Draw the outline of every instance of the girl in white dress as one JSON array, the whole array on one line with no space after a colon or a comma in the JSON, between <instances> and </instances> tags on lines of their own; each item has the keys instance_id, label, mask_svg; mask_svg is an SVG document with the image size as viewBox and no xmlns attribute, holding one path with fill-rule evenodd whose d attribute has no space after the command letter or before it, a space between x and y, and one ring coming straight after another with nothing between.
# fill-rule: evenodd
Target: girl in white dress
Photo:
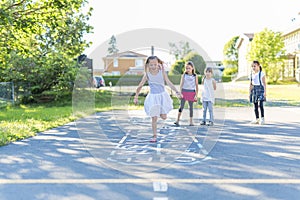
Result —
<instances>
[{"instance_id":1,"label":"girl in white dress","mask_svg":"<svg viewBox=\"0 0 300 200\"><path fill-rule=\"evenodd\" d=\"M136 93L134 99L134 103L137 104L138 102L138 96L142 88L147 80L150 88L150 91L146 98L144 102L144 109L147 115L152 118L152 125L153 137L149 142L157 142L157 120L159 116L164 120L167 118L167 114L173 109L173 101L170 96L165 89L165 81L169 87L176 92L177 97L180 98L182 97L181 93L180 93L169 79L167 75L164 70L163 62L156 56L151 56L147 58L145 65L145 72L143 77L136 90Z\"/></svg>"}]
</instances>

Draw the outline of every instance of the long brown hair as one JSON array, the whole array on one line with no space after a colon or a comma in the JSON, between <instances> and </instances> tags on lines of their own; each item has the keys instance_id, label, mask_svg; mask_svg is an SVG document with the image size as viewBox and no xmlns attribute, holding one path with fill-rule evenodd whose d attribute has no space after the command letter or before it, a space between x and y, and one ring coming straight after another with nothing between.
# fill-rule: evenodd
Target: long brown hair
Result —
<instances>
[{"instance_id":1,"label":"long brown hair","mask_svg":"<svg viewBox=\"0 0 300 200\"><path fill-rule=\"evenodd\" d=\"M260 61L255 60L254 59L253 64L257 64L259 66L260 70L261 72L262 70L262 68L259 62Z\"/></svg>"},{"instance_id":2,"label":"long brown hair","mask_svg":"<svg viewBox=\"0 0 300 200\"><path fill-rule=\"evenodd\" d=\"M206 77L205 72L211 72L213 75L213 71L212 67L206 67L204 71L204 74L202 80L202 82L203 84Z\"/></svg>"},{"instance_id":3,"label":"long brown hair","mask_svg":"<svg viewBox=\"0 0 300 200\"><path fill-rule=\"evenodd\" d=\"M191 66L192 68L192 75L195 76L196 76L195 69L194 65L192 61L189 61L185 64ZM187 74L187 72L184 73Z\"/></svg>"},{"instance_id":4,"label":"long brown hair","mask_svg":"<svg viewBox=\"0 0 300 200\"><path fill-rule=\"evenodd\" d=\"M152 60L156 59L157 60L159 64L163 65L163 61L156 56L149 56L146 61L145 64L145 72L149 71L148 70L148 65L151 59Z\"/></svg>"}]
</instances>

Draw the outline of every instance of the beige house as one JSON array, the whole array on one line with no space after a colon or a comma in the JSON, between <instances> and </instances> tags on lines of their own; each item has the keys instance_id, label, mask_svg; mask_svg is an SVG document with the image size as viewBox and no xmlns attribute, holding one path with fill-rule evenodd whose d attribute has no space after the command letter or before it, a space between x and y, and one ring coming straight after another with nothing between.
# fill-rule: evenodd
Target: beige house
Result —
<instances>
[{"instance_id":1,"label":"beige house","mask_svg":"<svg viewBox=\"0 0 300 200\"><path fill-rule=\"evenodd\" d=\"M300 24L294 26L283 32L282 36L284 40L286 53L286 57L284 71L285 72L281 75L285 78L296 78L296 80L300 82ZM238 70L237 79L242 79L248 77L251 71L251 62L247 61L246 55L248 51L249 45L255 35L251 33L249 34L241 34L236 44L236 48L237 48L239 53L238 64Z\"/></svg>"},{"instance_id":2,"label":"beige house","mask_svg":"<svg viewBox=\"0 0 300 200\"><path fill-rule=\"evenodd\" d=\"M246 79L249 77L251 70L251 61L250 63L247 59L248 47L254 36L254 34L252 33L245 33L240 35L238 41L237 39L236 47L238 51L238 73L236 78L239 79Z\"/></svg>"},{"instance_id":3,"label":"beige house","mask_svg":"<svg viewBox=\"0 0 300 200\"><path fill-rule=\"evenodd\" d=\"M144 71L144 64L148 56L131 51L124 51L126 52L118 53L113 55L109 55L105 57L103 57L104 67L104 74L114 75L135 74L135 75L142 74Z\"/></svg>"},{"instance_id":4,"label":"beige house","mask_svg":"<svg viewBox=\"0 0 300 200\"><path fill-rule=\"evenodd\" d=\"M286 77L291 77L296 78L297 81L300 82L300 24L297 25L283 32L283 36L285 45L286 54L287 58L285 62L285 68L283 76Z\"/></svg>"}]
</instances>

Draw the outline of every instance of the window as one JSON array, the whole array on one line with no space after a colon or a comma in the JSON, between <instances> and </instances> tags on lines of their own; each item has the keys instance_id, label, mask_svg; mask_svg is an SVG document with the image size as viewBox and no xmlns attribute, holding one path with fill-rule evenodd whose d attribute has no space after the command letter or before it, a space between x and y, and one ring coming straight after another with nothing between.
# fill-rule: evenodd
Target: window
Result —
<instances>
[{"instance_id":1,"label":"window","mask_svg":"<svg viewBox=\"0 0 300 200\"><path fill-rule=\"evenodd\" d=\"M116 58L114 58L113 65L114 67L118 67L118 59Z\"/></svg>"},{"instance_id":2,"label":"window","mask_svg":"<svg viewBox=\"0 0 300 200\"><path fill-rule=\"evenodd\" d=\"M142 67L144 63L143 60L144 59L136 59L135 62L135 67Z\"/></svg>"}]
</instances>

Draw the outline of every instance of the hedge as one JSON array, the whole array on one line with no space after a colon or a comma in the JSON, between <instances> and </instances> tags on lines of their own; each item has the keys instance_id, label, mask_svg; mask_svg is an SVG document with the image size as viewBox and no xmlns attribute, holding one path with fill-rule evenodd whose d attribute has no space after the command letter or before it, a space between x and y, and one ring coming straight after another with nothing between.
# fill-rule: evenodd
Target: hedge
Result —
<instances>
[{"instance_id":1,"label":"hedge","mask_svg":"<svg viewBox=\"0 0 300 200\"><path fill-rule=\"evenodd\" d=\"M124 76L103 76L104 79L107 87L109 84L110 81L114 87L116 85L129 86L137 86L141 80L143 75L126 75ZM180 84L181 76L182 75L169 75L168 77L173 84L178 85ZM198 75L198 83L201 84L202 80L202 76L200 75Z\"/></svg>"}]
</instances>

